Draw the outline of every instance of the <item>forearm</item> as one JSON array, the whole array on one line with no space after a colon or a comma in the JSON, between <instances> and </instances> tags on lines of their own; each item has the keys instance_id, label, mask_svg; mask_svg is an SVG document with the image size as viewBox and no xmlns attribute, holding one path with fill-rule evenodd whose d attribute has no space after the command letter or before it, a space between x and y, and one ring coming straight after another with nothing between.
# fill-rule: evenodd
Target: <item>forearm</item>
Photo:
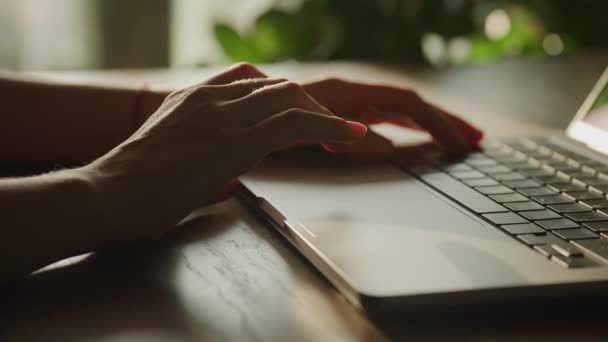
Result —
<instances>
[{"instance_id":1,"label":"forearm","mask_svg":"<svg viewBox=\"0 0 608 342\"><path fill-rule=\"evenodd\" d=\"M158 92L144 91L136 87L115 88L53 83L0 74L0 97L3 109L0 115L0 162L45 162L49 161L64 162L74 162L89 161L103 154L127 138L162 102L168 92Z\"/></svg>"},{"instance_id":2,"label":"forearm","mask_svg":"<svg viewBox=\"0 0 608 342\"><path fill-rule=\"evenodd\" d=\"M0 245L0 279L4 280L21 277L39 268L61 259L95 250L109 243L110 234L104 234L103 214L100 209L95 189L85 173L77 168L34 177L7 179L0 179L0 215L2 222Z\"/></svg>"}]
</instances>

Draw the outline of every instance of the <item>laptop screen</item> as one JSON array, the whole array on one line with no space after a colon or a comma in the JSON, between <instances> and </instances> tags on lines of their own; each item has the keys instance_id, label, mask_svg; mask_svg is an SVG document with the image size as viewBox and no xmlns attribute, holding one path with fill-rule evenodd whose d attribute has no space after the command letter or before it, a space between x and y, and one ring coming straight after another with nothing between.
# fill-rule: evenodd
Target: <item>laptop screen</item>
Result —
<instances>
[{"instance_id":1,"label":"laptop screen","mask_svg":"<svg viewBox=\"0 0 608 342\"><path fill-rule=\"evenodd\" d=\"M608 85L604 85L604 86L599 95L595 100L587 114L583 117L583 121L604 131L608 131Z\"/></svg>"},{"instance_id":2,"label":"laptop screen","mask_svg":"<svg viewBox=\"0 0 608 342\"><path fill-rule=\"evenodd\" d=\"M603 153L608 155L608 69L607 68L581 107L573 120L567 130L567 135L574 139L582 142L586 144L590 147Z\"/></svg>"}]
</instances>

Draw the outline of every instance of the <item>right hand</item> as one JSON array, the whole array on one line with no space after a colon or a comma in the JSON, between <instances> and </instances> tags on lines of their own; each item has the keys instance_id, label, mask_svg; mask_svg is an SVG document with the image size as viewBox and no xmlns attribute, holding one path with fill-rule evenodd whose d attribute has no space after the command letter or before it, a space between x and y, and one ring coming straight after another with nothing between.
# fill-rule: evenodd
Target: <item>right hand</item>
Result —
<instances>
[{"instance_id":1,"label":"right hand","mask_svg":"<svg viewBox=\"0 0 608 342\"><path fill-rule=\"evenodd\" d=\"M305 92L299 84L282 79L270 78L239 79L234 76L250 66L239 65L207 82L171 93L156 112L128 139L105 155L84 168L91 176L99 197L101 214L115 243L138 241L157 238L197 207L210 201L233 179L254 166L269 153L300 143L351 143L365 137L366 127L359 123L347 121L333 115Z\"/></svg>"}]
</instances>

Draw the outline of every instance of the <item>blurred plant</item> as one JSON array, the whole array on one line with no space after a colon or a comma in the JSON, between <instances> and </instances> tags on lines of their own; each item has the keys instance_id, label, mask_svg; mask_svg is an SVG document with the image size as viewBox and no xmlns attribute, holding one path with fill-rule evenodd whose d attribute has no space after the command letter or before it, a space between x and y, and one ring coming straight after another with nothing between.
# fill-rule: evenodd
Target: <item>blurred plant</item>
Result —
<instances>
[{"instance_id":1,"label":"blurred plant","mask_svg":"<svg viewBox=\"0 0 608 342\"><path fill-rule=\"evenodd\" d=\"M557 55L571 51L579 47L596 47L608 45L608 26L604 24L603 14L608 13L608 2L585 0L580 1L556 0L483 1L479 0L305 0L292 12L275 7L259 16L250 31L240 34L229 26L219 23L214 26L215 38L229 59L256 63L277 61L287 59L307 60L330 59L367 59L425 61L437 66L473 62L482 62L506 56L531 55Z\"/></svg>"}]
</instances>

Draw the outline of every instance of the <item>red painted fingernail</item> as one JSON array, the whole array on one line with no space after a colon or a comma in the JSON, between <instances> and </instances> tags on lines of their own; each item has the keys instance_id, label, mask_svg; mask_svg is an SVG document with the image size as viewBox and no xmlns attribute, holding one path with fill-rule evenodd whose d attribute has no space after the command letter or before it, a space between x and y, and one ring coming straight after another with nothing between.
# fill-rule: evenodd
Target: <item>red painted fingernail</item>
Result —
<instances>
[{"instance_id":1,"label":"red painted fingernail","mask_svg":"<svg viewBox=\"0 0 608 342\"><path fill-rule=\"evenodd\" d=\"M362 138L366 136L367 132L367 127L364 125L360 123L352 121L347 121L347 124L349 128L350 133L352 133L355 137L360 138Z\"/></svg>"},{"instance_id":2,"label":"red painted fingernail","mask_svg":"<svg viewBox=\"0 0 608 342\"><path fill-rule=\"evenodd\" d=\"M483 132L476 128L463 122L458 121L454 121L459 130L464 134L469 144L474 148L478 148L481 141L483 137Z\"/></svg>"},{"instance_id":3,"label":"red painted fingernail","mask_svg":"<svg viewBox=\"0 0 608 342\"><path fill-rule=\"evenodd\" d=\"M479 148L481 140L483 139L483 132L480 131L476 129L467 132L467 136L468 140L472 147L477 148Z\"/></svg>"}]
</instances>

